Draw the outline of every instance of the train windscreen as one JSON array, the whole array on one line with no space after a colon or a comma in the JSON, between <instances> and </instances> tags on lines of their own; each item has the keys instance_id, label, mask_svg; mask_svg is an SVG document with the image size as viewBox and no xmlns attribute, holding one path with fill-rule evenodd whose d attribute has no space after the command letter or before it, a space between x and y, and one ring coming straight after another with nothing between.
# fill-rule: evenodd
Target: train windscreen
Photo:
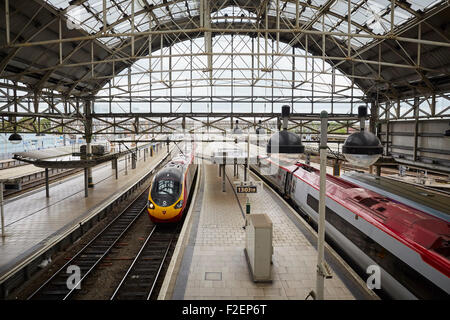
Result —
<instances>
[{"instance_id":1,"label":"train windscreen","mask_svg":"<svg viewBox=\"0 0 450 320\"><path fill-rule=\"evenodd\" d=\"M157 176L153 184L151 192L151 197L155 204L162 207L165 207L173 205L180 195L181 191L181 177L176 174L172 173L167 173L163 175Z\"/></svg>"}]
</instances>

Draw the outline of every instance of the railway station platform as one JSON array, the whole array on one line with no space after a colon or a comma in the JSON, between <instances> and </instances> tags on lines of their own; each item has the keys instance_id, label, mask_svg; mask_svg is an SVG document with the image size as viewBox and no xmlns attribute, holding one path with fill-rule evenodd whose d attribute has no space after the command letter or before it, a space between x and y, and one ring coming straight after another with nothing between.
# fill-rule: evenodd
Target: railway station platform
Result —
<instances>
[{"instance_id":1,"label":"railway station platform","mask_svg":"<svg viewBox=\"0 0 450 320\"><path fill-rule=\"evenodd\" d=\"M19 188L21 190L36 186L40 181L45 179L45 169L14 159L0 160L0 181L9 182L14 184L15 188ZM38 150L34 150L26 152L18 152L17 154L43 158L44 159L52 158L60 160L67 160L71 158L72 150L72 146L61 147ZM52 179L59 178L73 173L73 169L49 168L48 170L49 178Z\"/></svg>"},{"instance_id":2,"label":"railway station platform","mask_svg":"<svg viewBox=\"0 0 450 320\"><path fill-rule=\"evenodd\" d=\"M218 165L200 165L198 187L186 218L186 223L181 233L158 298L165 300L194 299L240 299L249 300L272 299L305 299L310 291L315 289L317 254L317 233L277 194L266 185L255 194L248 194L251 205L251 213L266 213L273 223L273 242L274 252L272 258L272 283L254 283L251 277L244 252L245 244L245 207L247 195L236 194L232 186L233 176L233 166L226 166L227 178L226 192L222 192L222 178L218 176ZM327 245L325 251L325 258L333 273L333 278L325 280L325 298L346 300L359 299L374 299L378 298L342 259ZM251 173L250 179L258 180ZM243 177L242 165L239 174Z\"/></svg>"},{"instance_id":3,"label":"railway station platform","mask_svg":"<svg viewBox=\"0 0 450 320\"><path fill-rule=\"evenodd\" d=\"M115 180L115 171L109 162L93 168L94 188L89 188L89 194L86 199L84 192L84 177L83 173L50 184L50 197L46 199L46 189L42 187L10 199L4 202L5 236L0 238L0 289L5 290L2 284L16 273L27 273L27 271L19 272L33 261L41 262L46 252L60 241L66 238L85 223L97 217L98 213L114 205L115 201L130 190L153 170L167 155L167 148L160 147L150 158L147 154L145 162L143 152L139 153L136 169L132 169L130 160L126 171L124 157L118 160L119 177Z\"/></svg>"},{"instance_id":4,"label":"railway station platform","mask_svg":"<svg viewBox=\"0 0 450 320\"><path fill-rule=\"evenodd\" d=\"M0 170L6 169L8 168L12 168L18 166L24 165L24 163L18 160L12 159L3 159L5 160L0 160Z\"/></svg>"}]
</instances>

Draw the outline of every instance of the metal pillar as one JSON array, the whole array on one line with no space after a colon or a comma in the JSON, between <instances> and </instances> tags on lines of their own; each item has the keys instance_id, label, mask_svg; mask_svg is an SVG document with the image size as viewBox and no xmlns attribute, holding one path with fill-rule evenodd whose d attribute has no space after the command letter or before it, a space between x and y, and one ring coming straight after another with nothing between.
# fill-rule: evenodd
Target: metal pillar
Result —
<instances>
[{"instance_id":1,"label":"metal pillar","mask_svg":"<svg viewBox=\"0 0 450 320\"><path fill-rule=\"evenodd\" d=\"M319 209L318 236L318 254L317 267L316 290L316 300L324 300L324 281L327 273L324 258L325 229L326 189L326 175L327 153L327 136L328 114L326 111L321 111L321 128L320 151L320 186Z\"/></svg>"},{"instance_id":2,"label":"metal pillar","mask_svg":"<svg viewBox=\"0 0 450 320\"><path fill-rule=\"evenodd\" d=\"M117 181L118 177L118 158L115 158L114 160L115 166L114 164L115 174L115 178Z\"/></svg>"},{"instance_id":3,"label":"metal pillar","mask_svg":"<svg viewBox=\"0 0 450 320\"><path fill-rule=\"evenodd\" d=\"M417 151L418 147L418 136L419 122L418 118L419 112L419 99L420 98L416 97L414 99L414 115L415 119L414 124L414 132L413 157L413 161L417 161L418 157Z\"/></svg>"},{"instance_id":4,"label":"metal pillar","mask_svg":"<svg viewBox=\"0 0 450 320\"><path fill-rule=\"evenodd\" d=\"M0 183L0 198L1 216L1 221L2 237L5 237L4 222L4 212L3 199L3 195L4 185L2 180Z\"/></svg>"},{"instance_id":5,"label":"metal pillar","mask_svg":"<svg viewBox=\"0 0 450 320\"><path fill-rule=\"evenodd\" d=\"M88 191L89 185L88 180L89 182L89 172L88 168L84 168L84 174L85 190L85 197L88 197Z\"/></svg>"},{"instance_id":6,"label":"metal pillar","mask_svg":"<svg viewBox=\"0 0 450 320\"><path fill-rule=\"evenodd\" d=\"M250 136L248 133L247 142L247 157L245 161L244 181L247 181L249 167L250 151Z\"/></svg>"},{"instance_id":7,"label":"metal pillar","mask_svg":"<svg viewBox=\"0 0 450 320\"><path fill-rule=\"evenodd\" d=\"M154 149L153 151L153 146L150 146L150 157L153 157Z\"/></svg>"},{"instance_id":8,"label":"metal pillar","mask_svg":"<svg viewBox=\"0 0 450 320\"><path fill-rule=\"evenodd\" d=\"M45 179L46 193L46 197L49 198L49 174L48 170L50 169L46 168L45 169Z\"/></svg>"},{"instance_id":9,"label":"metal pillar","mask_svg":"<svg viewBox=\"0 0 450 320\"><path fill-rule=\"evenodd\" d=\"M125 175L129 174L128 173L127 162L128 164L128 155L125 155Z\"/></svg>"},{"instance_id":10,"label":"metal pillar","mask_svg":"<svg viewBox=\"0 0 450 320\"><path fill-rule=\"evenodd\" d=\"M226 175L225 171L226 167L224 163L222 166L223 171L222 180L222 191L225 192L226 192Z\"/></svg>"},{"instance_id":11,"label":"metal pillar","mask_svg":"<svg viewBox=\"0 0 450 320\"><path fill-rule=\"evenodd\" d=\"M223 169L222 186L222 191L225 192L226 192L226 170L225 172L226 168L226 152L223 152L223 163L222 165Z\"/></svg>"},{"instance_id":12,"label":"metal pillar","mask_svg":"<svg viewBox=\"0 0 450 320\"><path fill-rule=\"evenodd\" d=\"M146 155L147 149L144 149L143 152L143 157L145 159L143 159L145 163L146 159Z\"/></svg>"},{"instance_id":13,"label":"metal pillar","mask_svg":"<svg viewBox=\"0 0 450 320\"><path fill-rule=\"evenodd\" d=\"M86 170L88 170L88 186L89 188L93 188L94 187L92 175L92 168L90 167ZM92 146L89 138L89 142L87 142L87 149L86 147L87 153L87 159L91 159L92 157Z\"/></svg>"},{"instance_id":14,"label":"metal pillar","mask_svg":"<svg viewBox=\"0 0 450 320\"><path fill-rule=\"evenodd\" d=\"M248 171L247 173L248 169L248 158L245 159L244 176L244 181L247 181Z\"/></svg>"},{"instance_id":15,"label":"metal pillar","mask_svg":"<svg viewBox=\"0 0 450 320\"><path fill-rule=\"evenodd\" d=\"M136 169L136 161L137 155L136 153L132 153L131 156L131 169Z\"/></svg>"},{"instance_id":16,"label":"metal pillar","mask_svg":"<svg viewBox=\"0 0 450 320\"><path fill-rule=\"evenodd\" d=\"M376 174L377 176L381 176L381 167L382 166L378 165L376 167Z\"/></svg>"},{"instance_id":17,"label":"metal pillar","mask_svg":"<svg viewBox=\"0 0 450 320\"><path fill-rule=\"evenodd\" d=\"M92 147L91 143L92 137L92 126L91 105L91 101L87 100L85 102L85 109L86 119L85 126L86 148L86 156L87 160L92 159ZM94 185L92 175L92 167L88 167L90 168L87 168L88 180L88 187L93 189Z\"/></svg>"}]
</instances>

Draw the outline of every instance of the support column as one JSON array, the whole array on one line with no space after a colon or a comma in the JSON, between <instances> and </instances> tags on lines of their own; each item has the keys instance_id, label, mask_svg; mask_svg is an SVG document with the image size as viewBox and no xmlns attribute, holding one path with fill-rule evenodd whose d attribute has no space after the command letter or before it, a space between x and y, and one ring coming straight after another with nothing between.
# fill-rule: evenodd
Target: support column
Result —
<instances>
[{"instance_id":1,"label":"support column","mask_svg":"<svg viewBox=\"0 0 450 320\"><path fill-rule=\"evenodd\" d=\"M245 172L244 181L247 181L249 168L250 154L250 136L248 133L247 140L247 156L245 166Z\"/></svg>"},{"instance_id":2,"label":"support column","mask_svg":"<svg viewBox=\"0 0 450 320\"><path fill-rule=\"evenodd\" d=\"M125 175L129 174L128 173L128 169L127 167L128 161L128 156L126 153L125 157L124 162L125 160Z\"/></svg>"},{"instance_id":3,"label":"support column","mask_svg":"<svg viewBox=\"0 0 450 320\"><path fill-rule=\"evenodd\" d=\"M379 106L378 101L374 100L372 100L371 105L371 115L369 121L369 129L371 133L376 134L376 125L378 121L378 117L379 113L378 110Z\"/></svg>"},{"instance_id":4,"label":"support column","mask_svg":"<svg viewBox=\"0 0 450 320\"><path fill-rule=\"evenodd\" d=\"M321 128L320 151L320 183L319 206L318 236L318 252L316 284L316 300L324 300L324 282L326 274L325 271L324 249L325 239L325 220L326 198L326 177L327 155L327 146L328 114L326 111L322 111L320 116L321 118Z\"/></svg>"},{"instance_id":5,"label":"support column","mask_svg":"<svg viewBox=\"0 0 450 320\"><path fill-rule=\"evenodd\" d=\"M88 193L89 183L88 184L89 177L88 168L84 168L84 175L85 191L85 195L86 199L88 197Z\"/></svg>"},{"instance_id":6,"label":"support column","mask_svg":"<svg viewBox=\"0 0 450 320\"><path fill-rule=\"evenodd\" d=\"M0 182L0 198L1 216L1 223L2 237L5 237L4 222L4 211L3 198L3 194L4 186L3 182L4 181Z\"/></svg>"},{"instance_id":7,"label":"support column","mask_svg":"<svg viewBox=\"0 0 450 320\"><path fill-rule=\"evenodd\" d=\"M383 168L379 165L377 165L376 168L376 174L377 176L381 176L381 168Z\"/></svg>"},{"instance_id":8,"label":"support column","mask_svg":"<svg viewBox=\"0 0 450 320\"><path fill-rule=\"evenodd\" d=\"M46 197L49 198L49 175L48 168L45 168L45 179L46 193Z\"/></svg>"},{"instance_id":9,"label":"support column","mask_svg":"<svg viewBox=\"0 0 450 320\"><path fill-rule=\"evenodd\" d=\"M413 155L413 161L417 161L418 155L417 157L418 141L418 131L419 123L418 119L419 111L419 99L420 98L416 97L414 99L414 115L415 119L414 128L414 136Z\"/></svg>"},{"instance_id":10,"label":"support column","mask_svg":"<svg viewBox=\"0 0 450 320\"><path fill-rule=\"evenodd\" d=\"M136 162L137 154L135 153L131 153L131 169L136 169Z\"/></svg>"},{"instance_id":11,"label":"support column","mask_svg":"<svg viewBox=\"0 0 450 320\"><path fill-rule=\"evenodd\" d=\"M87 100L85 102L85 110L86 118L85 127L86 149L86 156L87 160L88 160L92 159L92 147L91 143L92 139L92 127L91 106L91 101ZM92 175L92 167L88 167L90 168L87 168L88 180L88 187L93 189L94 185Z\"/></svg>"},{"instance_id":12,"label":"support column","mask_svg":"<svg viewBox=\"0 0 450 320\"><path fill-rule=\"evenodd\" d=\"M245 159L244 172L244 181L247 181L247 177L248 173L247 174L248 168L248 158Z\"/></svg>"},{"instance_id":13,"label":"support column","mask_svg":"<svg viewBox=\"0 0 450 320\"><path fill-rule=\"evenodd\" d=\"M116 181L118 178L118 158L115 158L114 161L115 177Z\"/></svg>"},{"instance_id":14,"label":"support column","mask_svg":"<svg viewBox=\"0 0 450 320\"><path fill-rule=\"evenodd\" d=\"M225 192L226 192L226 152L223 152L223 162L222 166L223 170L222 183L222 191Z\"/></svg>"}]
</instances>

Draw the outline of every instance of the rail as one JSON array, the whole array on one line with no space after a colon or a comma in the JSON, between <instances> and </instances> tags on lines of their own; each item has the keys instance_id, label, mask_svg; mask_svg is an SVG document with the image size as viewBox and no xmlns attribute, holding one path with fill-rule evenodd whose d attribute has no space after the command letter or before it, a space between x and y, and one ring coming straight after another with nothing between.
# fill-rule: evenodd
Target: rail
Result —
<instances>
[{"instance_id":1,"label":"rail","mask_svg":"<svg viewBox=\"0 0 450 320\"><path fill-rule=\"evenodd\" d=\"M32 294L27 299L52 300L65 300L70 298L70 297L86 278L100 263L129 228L133 225L136 220L145 210L147 190L145 190L137 199L130 204L93 239L87 244L73 257L41 286ZM67 283L68 276L67 271L70 266L78 266L83 275L77 283L73 283L70 287Z\"/></svg>"}]
</instances>

